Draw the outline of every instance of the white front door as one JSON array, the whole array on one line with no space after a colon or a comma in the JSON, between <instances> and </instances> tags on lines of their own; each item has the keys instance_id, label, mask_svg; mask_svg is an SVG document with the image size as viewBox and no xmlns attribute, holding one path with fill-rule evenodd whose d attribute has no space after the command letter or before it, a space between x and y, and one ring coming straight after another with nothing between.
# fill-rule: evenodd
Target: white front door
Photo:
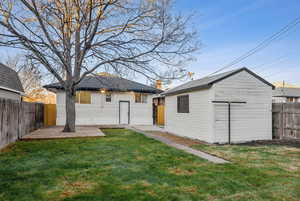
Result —
<instances>
[{"instance_id":1,"label":"white front door","mask_svg":"<svg viewBox=\"0 0 300 201\"><path fill-rule=\"evenodd\" d=\"M129 124L129 118L130 114L129 107L129 102L127 101L120 101L119 104L119 123L122 124Z\"/></svg>"}]
</instances>

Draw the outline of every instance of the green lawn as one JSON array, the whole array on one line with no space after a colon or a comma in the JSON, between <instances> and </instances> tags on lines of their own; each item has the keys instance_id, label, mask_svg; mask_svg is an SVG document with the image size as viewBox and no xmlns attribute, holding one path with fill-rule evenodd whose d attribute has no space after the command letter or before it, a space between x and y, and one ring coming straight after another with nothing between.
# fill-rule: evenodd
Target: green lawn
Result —
<instances>
[{"instance_id":1,"label":"green lawn","mask_svg":"<svg viewBox=\"0 0 300 201\"><path fill-rule=\"evenodd\" d=\"M136 201L145 200L149 201L160 200L164 201L213 200L299 200L300 196L299 149L276 146L263 147L231 146L217 146L197 145L195 148L216 154L231 160L235 163L219 165L213 164L173 148L168 147L161 143L127 130L117 129L105 130L107 137L100 138L18 142L0 153L0 201L38 201L49 200L54 201L58 200L105 201Z\"/></svg>"}]
</instances>

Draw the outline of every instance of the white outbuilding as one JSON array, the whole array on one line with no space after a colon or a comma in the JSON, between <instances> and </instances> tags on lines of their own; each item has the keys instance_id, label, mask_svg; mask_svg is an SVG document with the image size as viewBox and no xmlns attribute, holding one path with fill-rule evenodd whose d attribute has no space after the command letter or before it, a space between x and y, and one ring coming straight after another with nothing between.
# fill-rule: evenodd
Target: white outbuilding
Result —
<instances>
[{"instance_id":1,"label":"white outbuilding","mask_svg":"<svg viewBox=\"0 0 300 201\"><path fill-rule=\"evenodd\" d=\"M192 138L211 143L234 143L258 140L268 140L272 139L272 92L274 86L245 67L235 70L196 80L194 80L164 92L165 98L165 129L169 132L181 136Z\"/></svg>"}]
</instances>

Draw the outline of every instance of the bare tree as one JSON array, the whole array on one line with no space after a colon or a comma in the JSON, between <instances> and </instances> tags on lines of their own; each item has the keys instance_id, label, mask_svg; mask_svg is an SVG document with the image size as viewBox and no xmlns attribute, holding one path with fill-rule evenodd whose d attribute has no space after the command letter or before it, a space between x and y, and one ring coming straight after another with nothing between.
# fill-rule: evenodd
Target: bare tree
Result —
<instances>
[{"instance_id":1,"label":"bare tree","mask_svg":"<svg viewBox=\"0 0 300 201\"><path fill-rule=\"evenodd\" d=\"M13 56L8 56L5 63L9 67L15 70L18 74L21 82L23 86L24 90L27 95L31 94L38 89L42 88L42 84L41 80L42 78L42 74L39 69L35 67L35 66L30 59L26 58L26 56L18 54L19 55Z\"/></svg>"},{"instance_id":2,"label":"bare tree","mask_svg":"<svg viewBox=\"0 0 300 201\"><path fill-rule=\"evenodd\" d=\"M195 32L189 30L187 26L190 18L172 14L172 5L170 0L37 0L2 0L0 4L0 45L23 49L31 53L31 58L48 70L60 83L64 87L66 94L66 122L64 132L75 132L75 95L76 87L84 77L92 73L97 69L111 69L120 74L130 71L141 74L150 79L160 76L158 72L166 70L172 72L172 76L167 79L173 79L179 77L185 72L182 64L190 59L191 55L198 47Z\"/></svg>"}]
</instances>

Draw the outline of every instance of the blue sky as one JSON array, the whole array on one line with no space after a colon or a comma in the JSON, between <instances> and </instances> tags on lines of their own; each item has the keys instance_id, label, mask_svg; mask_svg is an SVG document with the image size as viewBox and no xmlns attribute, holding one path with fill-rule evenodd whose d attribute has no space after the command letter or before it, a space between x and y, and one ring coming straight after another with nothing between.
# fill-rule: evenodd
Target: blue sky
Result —
<instances>
[{"instance_id":1,"label":"blue sky","mask_svg":"<svg viewBox=\"0 0 300 201\"><path fill-rule=\"evenodd\" d=\"M296 18L300 16L300 1L298 0L215 0L177 0L175 6L175 10L184 14L195 12L196 14L192 25L197 29L202 44L202 48L197 56L197 61L191 64L187 69L195 73L195 78L199 78L208 74L231 62L233 60L254 47L260 42L267 38L276 32ZM245 66L249 68L270 81L280 81L285 80L286 82L300 85L300 24L299 24L286 35L263 50L240 63L235 65L227 70Z\"/></svg>"}]
</instances>

